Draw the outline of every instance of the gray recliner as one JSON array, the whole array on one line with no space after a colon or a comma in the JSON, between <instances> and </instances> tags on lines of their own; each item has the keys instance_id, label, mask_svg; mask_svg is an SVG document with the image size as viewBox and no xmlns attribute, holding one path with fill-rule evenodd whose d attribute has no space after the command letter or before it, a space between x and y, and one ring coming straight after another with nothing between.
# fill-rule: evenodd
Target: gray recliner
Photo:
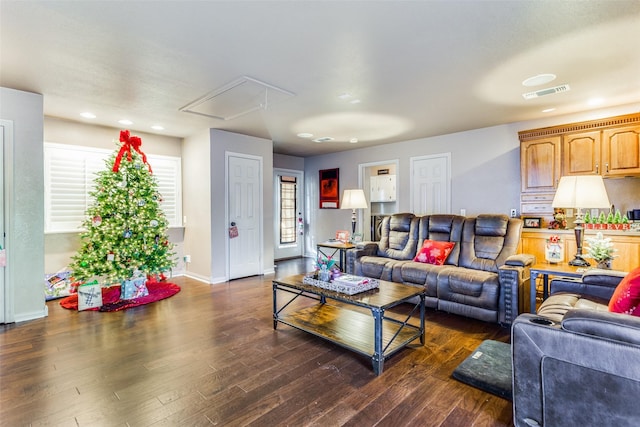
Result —
<instances>
[{"instance_id":1,"label":"gray recliner","mask_svg":"<svg viewBox=\"0 0 640 427\"><path fill-rule=\"evenodd\" d=\"M608 312L605 305L623 276L620 272L591 271L580 280L554 280L551 284L551 295L541 306L537 314L524 314L517 317L512 326L513 392L514 424L520 426L640 426L640 406L637 402L640 391L640 317Z\"/></svg>"}]
</instances>

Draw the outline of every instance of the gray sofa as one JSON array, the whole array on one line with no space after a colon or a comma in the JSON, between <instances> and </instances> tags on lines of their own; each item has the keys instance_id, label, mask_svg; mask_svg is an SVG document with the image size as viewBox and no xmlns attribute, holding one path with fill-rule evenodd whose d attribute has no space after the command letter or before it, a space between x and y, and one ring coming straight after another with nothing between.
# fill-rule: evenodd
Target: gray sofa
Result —
<instances>
[{"instance_id":1,"label":"gray sofa","mask_svg":"<svg viewBox=\"0 0 640 427\"><path fill-rule=\"evenodd\" d=\"M581 280L555 280L551 282L551 295L541 306L536 314L523 314L515 320L512 329L513 392L514 425L519 426L640 426L640 407L637 403L640 387L640 317L608 312L606 305L623 274L590 270Z\"/></svg>"},{"instance_id":2,"label":"gray sofa","mask_svg":"<svg viewBox=\"0 0 640 427\"><path fill-rule=\"evenodd\" d=\"M529 269L535 258L529 255L516 255L523 221L502 215L485 214L474 217L465 217L457 215L438 215L416 216L410 213L390 215L383 220L380 241L365 243L347 253L347 272L362 276L426 287L426 306L485 321L510 325L518 314L524 298L528 293ZM443 265L436 265L412 261L426 239L456 243Z\"/></svg>"}]
</instances>

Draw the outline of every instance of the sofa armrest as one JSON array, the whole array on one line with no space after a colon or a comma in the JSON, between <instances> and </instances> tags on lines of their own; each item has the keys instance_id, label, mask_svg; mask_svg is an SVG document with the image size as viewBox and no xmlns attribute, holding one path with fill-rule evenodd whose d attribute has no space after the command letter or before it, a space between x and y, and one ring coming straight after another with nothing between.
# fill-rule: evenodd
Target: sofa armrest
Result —
<instances>
[{"instance_id":1,"label":"sofa armrest","mask_svg":"<svg viewBox=\"0 0 640 427\"><path fill-rule=\"evenodd\" d=\"M346 255L346 274L355 274L355 263L357 259L363 256L376 256L378 249L378 242L361 242L356 245L356 248L347 250Z\"/></svg>"},{"instance_id":2,"label":"sofa armrest","mask_svg":"<svg viewBox=\"0 0 640 427\"><path fill-rule=\"evenodd\" d=\"M508 257L505 262L505 265L520 267L530 266L534 264L536 259L534 255L526 254L515 254Z\"/></svg>"},{"instance_id":3,"label":"sofa armrest","mask_svg":"<svg viewBox=\"0 0 640 427\"><path fill-rule=\"evenodd\" d=\"M520 261L512 260L512 263L522 263L522 265L515 265L505 264L498 269L498 273L500 288L498 322L505 326L511 325L517 316L522 312L526 311L526 303L530 288L530 266L536 258L532 256L513 255Z\"/></svg>"}]
</instances>

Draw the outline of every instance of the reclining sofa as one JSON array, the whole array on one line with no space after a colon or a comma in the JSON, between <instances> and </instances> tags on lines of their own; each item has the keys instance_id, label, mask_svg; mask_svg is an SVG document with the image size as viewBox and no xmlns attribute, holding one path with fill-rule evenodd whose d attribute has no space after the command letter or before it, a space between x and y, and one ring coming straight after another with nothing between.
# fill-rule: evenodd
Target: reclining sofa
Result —
<instances>
[{"instance_id":1,"label":"reclining sofa","mask_svg":"<svg viewBox=\"0 0 640 427\"><path fill-rule=\"evenodd\" d=\"M551 282L550 297L542 303L536 314L522 314L514 321L512 329L513 403L515 426L635 426L640 425L640 406L637 402L640 389L640 322L638 307L640 303L640 267L626 275L616 271L590 270L580 279L556 279ZM624 307L618 312L612 312L612 302L634 307L635 316L625 313L631 311Z\"/></svg>"},{"instance_id":2,"label":"reclining sofa","mask_svg":"<svg viewBox=\"0 0 640 427\"><path fill-rule=\"evenodd\" d=\"M529 269L535 259L532 255L516 255L521 234L522 220L501 215L487 214L470 217L443 214L419 216L409 213L401 213L385 217L382 223L381 238L380 242L366 242L347 252L347 273L425 287L426 291L426 306L480 320L510 325L518 314L525 295L528 295ZM426 242L454 242L451 251L441 265L414 261Z\"/></svg>"}]
</instances>

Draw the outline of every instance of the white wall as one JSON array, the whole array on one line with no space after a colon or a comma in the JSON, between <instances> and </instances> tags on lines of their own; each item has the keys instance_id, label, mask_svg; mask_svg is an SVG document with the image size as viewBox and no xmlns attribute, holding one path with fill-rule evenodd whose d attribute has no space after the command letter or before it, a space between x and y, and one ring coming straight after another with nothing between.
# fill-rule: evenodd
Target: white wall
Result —
<instances>
[{"instance_id":1,"label":"white wall","mask_svg":"<svg viewBox=\"0 0 640 427\"><path fill-rule=\"evenodd\" d=\"M186 218L184 242L184 253L191 256L191 262L186 267L186 275L210 284L212 275L212 250L211 231L212 227L211 204L211 177L210 134L208 128L201 132L185 139L182 146L183 172L183 213Z\"/></svg>"},{"instance_id":2,"label":"white wall","mask_svg":"<svg viewBox=\"0 0 640 427\"><path fill-rule=\"evenodd\" d=\"M331 154L305 158L305 189L308 199L306 216L310 224L306 245L307 253L315 253L316 243L334 236L336 230L350 228L350 210L318 209L318 171L322 169L340 168L340 194L344 188L354 188L358 186L358 164L399 159L399 167L397 172L398 212L409 212L410 192L410 157L451 152L452 190L452 213L458 213L464 208L468 216L484 213L502 213L508 215L511 208L519 209L520 189L520 145L518 137L519 131L632 113L640 110L640 104L634 104L570 115L552 117L542 120L527 121L414 140ZM610 184L613 191L627 193L637 188L638 178L627 178ZM636 206L640 206L640 194L638 197Z\"/></svg>"},{"instance_id":3,"label":"white wall","mask_svg":"<svg viewBox=\"0 0 640 427\"><path fill-rule=\"evenodd\" d=\"M275 168L286 169L297 170L304 171L304 158L300 157L273 153L273 167Z\"/></svg>"},{"instance_id":4,"label":"white wall","mask_svg":"<svg viewBox=\"0 0 640 427\"><path fill-rule=\"evenodd\" d=\"M44 142L92 147L113 150L119 149L119 137L121 128L100 126L89 123L72 121L51 117L44 117ZM80 247L79 233L50 233L45 235L45 273L50 274L65 269ZM141 150L146 154L182 157L182 138L173 137L141 132L130 131L142 139ZM184 230L180 228L171 228L168 232L169 240L175 245L174 250L177 263L173 270L173 274L182 274L186 270L183 261L183 238ZM184 171L184 160L182 166Z\"/></svg>"},{"instance_id":5,"label":"white wall","mask_svg":"<svg viewBox=\"0 0 640 427\"><path fill-rule=\"evenodd\" d=\"M274 271L273 202L273 146L272 141L264 139L215 129L210 129L211 156L210 160L211 178L211 263L212 283L217 283L226 280L227 255L225 249L225 242L228 237L228 225L225 218L225 187L226 183L225 168L225 152L239 153L263 157L263 221L262 225L263 235L263 267L266 274Z\"/></svg>"},{"instance_id":6,"label":"white wall","mask_svg":"<svg viewBox=\"0 0 640 427\"><path fill-rule=\"evenodd\" d=\"M0 88L0 119L13 122L13 144L5 140L5 178L5 213L5 225L8 265L4 272L7 279L5 285L13 294L7 297L8 302L13 300L13 312L6 312L5 322L18 322L46 316L46 307L43 287L44 273L44 201L42 196L44 190L43 167L43 95L4 88Z\"/></svg>"}]
</instances>

